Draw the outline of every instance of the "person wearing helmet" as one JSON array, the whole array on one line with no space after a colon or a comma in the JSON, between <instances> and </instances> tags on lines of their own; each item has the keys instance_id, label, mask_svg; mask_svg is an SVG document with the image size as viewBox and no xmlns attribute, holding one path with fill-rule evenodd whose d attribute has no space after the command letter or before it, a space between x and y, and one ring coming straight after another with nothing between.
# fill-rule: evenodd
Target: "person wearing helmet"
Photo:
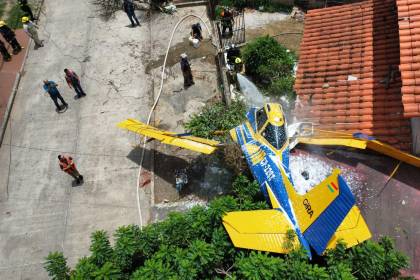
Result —
<instances>
[{"instance_id":1,"label":"person wearing helmet","mask_svg":"<svg viewBox=\"0 0 420 280\"><path fill-rule=\"evenodd\" d=\"M14 31L8 27L4 21L0 20L0 33L6 41L10 44L13 49L13 54L15 54L19 53L22 49L22 48L16 39L16 37Z\"/></svg>"},{"instance_id":2,"label":"person wearing helmet","mask_svg":"<svg viewBox=\"0 0 420 280\"><path fill-rule=\"evenodd\" d=\"M241 56L239 48L234 44L231 44L227 51L227 53L228 63L232 65L235 63L235 58L239 57Z\"/></svg>"},{"instance_id":3,"label":"person wearing helmet","mask_svg":"<svg viewBox=\"0 0 420 280\"><path fill-rule=\"evenodd\" d=\"M235 72L240 73L242 71L243 65L242 61L240 57L236 57L235 60L235 62L234 66Z\"/></svg>"},{"instance_id":4,"label":"person wearing helmet","mask_svg":"<svg viewBox=\"0 0 420 280\"><path fill-rule=\"evenodd\" d=\"M11 56L8 51L5 45L1 39L0 41L0 52L2 55L4 61L9 61L11 60Z\"/></svg>"},{"instance_id":5,"label":"person wearing helmet","mask_svg":"<svg viewBox=\"0 0 420 280\"><path fill-rule=\"evenodd\" d=\"M180 64L184 79L184 88L187 88L194 84L191 68L187 55L184 53L182 54L181 55L181 59Z\"/></svg>"},{"instance_id":6,"label":"person wearing helmet","mask_svg":"<svg viewBox=\"0 0 420 280\"><path fill-rule=\"evenodd\" d=\"M20 9L23 11L24 15L29 17L30 21L32 21L36 20L30 7L27 0L19 0Z\"/></svg>"},{"instance_id":7,"label":"person wearing helmet","mask_svg":"<svg viewBox=\"0 0 420 280\"><path fill-rule=\"evenodd\" d=\"M39 28L36 24L31 21L30 21L29 17L25 17L22 17L22 21L24 30L27 35L34 40L35 44L35 49L40 48L38 47L43 47L43 41L39 39L37 29Z\"/></svg>"}]
</instances>

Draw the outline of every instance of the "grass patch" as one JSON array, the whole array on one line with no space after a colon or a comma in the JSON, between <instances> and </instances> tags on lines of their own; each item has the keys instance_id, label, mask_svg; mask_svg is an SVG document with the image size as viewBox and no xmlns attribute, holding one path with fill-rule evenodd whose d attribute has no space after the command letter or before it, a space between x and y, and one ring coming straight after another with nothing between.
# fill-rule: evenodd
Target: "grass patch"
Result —
<instances>
[{"instance_id":1,"label":"grass patch","mask_svg":"<svg viewBox=\"0 0 420 280\"><path fill-rule=\"evenodd\" d=\"M7 21L7 25L11 28L14 29L18 29L22 28L22 26L21 19L23 15L23 13L21 10L19 5L17 4L15 4L10 11L9 14Z\"/></svg>"}]
</instances>

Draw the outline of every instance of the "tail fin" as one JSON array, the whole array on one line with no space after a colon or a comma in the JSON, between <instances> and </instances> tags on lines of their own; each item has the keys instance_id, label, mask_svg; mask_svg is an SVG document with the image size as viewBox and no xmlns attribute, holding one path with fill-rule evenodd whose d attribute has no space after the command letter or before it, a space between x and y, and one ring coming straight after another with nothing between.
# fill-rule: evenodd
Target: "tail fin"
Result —
<instances>
[{"instance_id":1,"label":"tail fin","mask_svg":"<svg viewBox=\"0 0 420 280\"><path fill-rule=\"evenodd\" d=\"M355 203L355 199L348 186L340 175L340 171L336 169L331 176L330 176L306 194L302 196L297 194L293 189L287 188L289 196L291 199L293 206L299 225L304 237L319 255L323 253L332 237Z\"/></svg>"}]
</instances>

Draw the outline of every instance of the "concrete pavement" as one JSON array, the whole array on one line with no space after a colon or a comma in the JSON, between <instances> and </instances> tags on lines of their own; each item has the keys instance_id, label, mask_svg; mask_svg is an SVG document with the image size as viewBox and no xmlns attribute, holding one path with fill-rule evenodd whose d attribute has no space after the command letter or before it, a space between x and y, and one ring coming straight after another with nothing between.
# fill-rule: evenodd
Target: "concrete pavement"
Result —
<instances>
[{"instance_id":1,"label":"concrete pavement","mask_svg":"<svg viewBox=\"0 0 420 280\"><path fill-rule=\"evenodd\" d=\"M45 48L30 51L15 101L6 133L0 152L0 279L47 279L47 275L42 266L45 256L52 250L64 251L70 265L74 265L78 258L88 253L90 233L97 229L105 229L111 234L118 226L138 222L135 190L138 165L130 154L136 141L133 136L117 128L115 124L128 117L134 117L144 121L151 102L152 78L145 71L146 63L150 58L150 25L146 22L139 28L128 28L129 20L123 12L117 13L116 18L106 22L97 17L96 8L84 0L46 0L40 22L41 28L40 37L45 40ZM66 153L72 155L85 179L84 185L73 187L71 177L60 171L57 160L58 153ZM42 92L42 80L46 78L57 82L64 98L69 104L69 108L65 113L57 114L52 100ZM63 68L73 68L81 78L87 97L79 100L73 100L74 92L66 86L63 75ZM143 212L147 221L149 197L143 191L141 195Z\"/></svg>"}]
</instances>

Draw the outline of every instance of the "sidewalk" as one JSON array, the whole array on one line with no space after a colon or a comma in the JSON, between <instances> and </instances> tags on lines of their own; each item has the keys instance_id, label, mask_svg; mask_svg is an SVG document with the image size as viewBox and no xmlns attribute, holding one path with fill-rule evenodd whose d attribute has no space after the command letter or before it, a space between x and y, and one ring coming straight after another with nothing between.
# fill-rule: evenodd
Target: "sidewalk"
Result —
<instances>
[{"instance_id":1,"label":"sidewalk","mask_svg":"<svg viewBox=\"0 0 420 280\"><path fill-rule=\"evenodd\" d=\"M90 235L94 230L104 229L111 235L120 226L138 222L136 199L136 182L138 170L137 158L131 157L135 140L132 135L116 127L116 124L127 118L144 119L151 103L152 78L145 70L151 49L149 24L143 13L139 12L143 25L136 28L130 28L127 16L123 11L117 12L116 17L105 23L98 15L97 7L86 1L45 0L39 22L39 35L44 41L44 47L34 51L30 49L14 101L0 153L0 279L48 279L47 273L42 266L45 257L51 251L63 251L70 266L74 266L80 257L89 254ZM73 186L71 177L61 171L57 162L57 154L69 154L74 158L85 179L83 186ZM42 82L45 78L56 81L63 97L70 106L64 114L57 114L53 102L43 91ZM63 68L70 68L78 73L87 96L77 100L73 99L75 92L68 87L64 78ZM145 195L139 197L145 201L140 206L146 220L149 198Z\"/></svg>"},{"instance_id":2,"label":"sidewalk","mask_svg":"<svg viewBox=\"0 0 420 280\"><path fill-rule=\"evenodd\" d=\"M24 49L18 54L12 56L12 60L8 62L3 61L0 57L0 127L3 128L3 120L6 119L6 111L10 96L11 97L13 89L18 77L18 73L21 73L28 49L29 43L29 39L23 30L16 30L16 36L18 41ZM0 131L0 135L4 132ZM8 51L11 53L11 50ZM0 143L1 146L1 140Z\"/></svg>"}]
</instances>

